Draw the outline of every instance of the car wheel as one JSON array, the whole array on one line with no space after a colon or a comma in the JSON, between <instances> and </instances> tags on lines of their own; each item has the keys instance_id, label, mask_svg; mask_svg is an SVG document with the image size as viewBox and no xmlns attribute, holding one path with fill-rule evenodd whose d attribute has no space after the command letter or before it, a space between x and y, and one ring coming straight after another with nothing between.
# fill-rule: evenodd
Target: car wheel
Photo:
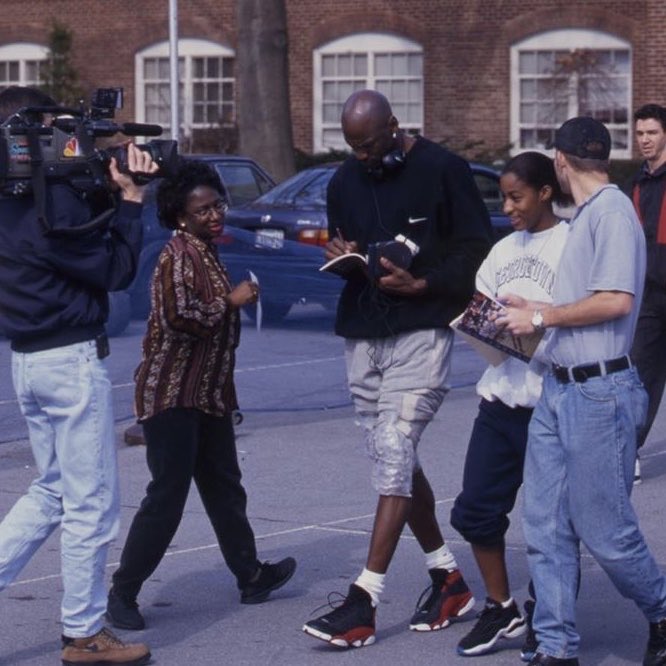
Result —
<instances>
[{"instance_id":1,"label":"car wheel","mask_svg":"<svg viewBox=\"0 0 666 666\"><path fill-rule=\"evenodd\" d=\"M262 304L262 317L263 323L270 324L281 322L287 315L291 309L292 303L287 303L267 302ZM253 322L256 322L257 314L257 309L255 305L244 306L244 311Z\"/></svg>"},{"instance_id":2,"label":"car wheel","mask_svg":"<svg viewBox=\"0 0 666 666\"><path fill-rule=\"evenodd\" d=\"M130 298L128 293L123 291L109 292L109 313L106 325L106 332L109 337L113 337L121 335L126 329L129 324L131 316L131 311Z\"/></svg>"}]
</instances>

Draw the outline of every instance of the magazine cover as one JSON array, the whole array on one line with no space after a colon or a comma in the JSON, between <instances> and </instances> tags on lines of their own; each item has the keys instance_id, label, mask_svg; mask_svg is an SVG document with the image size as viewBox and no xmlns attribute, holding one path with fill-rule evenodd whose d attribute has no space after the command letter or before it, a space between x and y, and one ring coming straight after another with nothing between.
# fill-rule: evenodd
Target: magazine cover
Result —
<instances>
[{"instance_id":1,"label":"magazine cover","mask_svg":"<svg viewBox=\"0 0 666 666\"><path fill-rule=\"evenodd\" d=\"M543 335L543 330L527 336L515 336L505 331L499 330L491 316L497 314L503 307L499 302L477 291L463 313L450 322L450 326L488 360L492 365L498 365L510 355L515 357L525 362L529 362Z\"/></svg>"}]
</instances>

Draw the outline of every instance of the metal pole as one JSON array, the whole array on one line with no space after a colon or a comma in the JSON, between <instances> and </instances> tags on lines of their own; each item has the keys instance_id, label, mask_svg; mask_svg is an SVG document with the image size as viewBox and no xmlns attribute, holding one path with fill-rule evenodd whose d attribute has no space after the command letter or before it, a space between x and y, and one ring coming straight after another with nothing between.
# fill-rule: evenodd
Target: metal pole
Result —
<instances>
[{"instance_id":1,"label":"metal pole","mask_svg":"<svg viewBox=\"0 0 666 666\"><path fill-rule=\"evenodd\" d=\"M180 122L179 115L179 78L178 55L178 13L177 0L169 0L169 30L170 48L169 52L170 56L170 102L171 106L170 111L171 138L175 140L179 139Z\"/></svg>"}]
</instances>

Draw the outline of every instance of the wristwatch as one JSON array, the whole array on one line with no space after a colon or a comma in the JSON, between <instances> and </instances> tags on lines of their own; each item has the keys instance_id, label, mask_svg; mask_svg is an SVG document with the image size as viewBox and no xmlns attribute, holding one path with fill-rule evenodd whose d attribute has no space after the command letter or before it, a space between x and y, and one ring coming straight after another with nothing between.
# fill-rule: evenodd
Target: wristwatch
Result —
<instances>
[{"instance_id":1,"label":"wristwatch","mask_svg":"<svg viewBox=\"0 0 666 666\"><path fill-rule=\"evenodd\" d=\"M543 314L540 310L535 310L533 315L531 319L531 323L536 331L541 331L545 329Z\"/></svg>"}]
</instances>

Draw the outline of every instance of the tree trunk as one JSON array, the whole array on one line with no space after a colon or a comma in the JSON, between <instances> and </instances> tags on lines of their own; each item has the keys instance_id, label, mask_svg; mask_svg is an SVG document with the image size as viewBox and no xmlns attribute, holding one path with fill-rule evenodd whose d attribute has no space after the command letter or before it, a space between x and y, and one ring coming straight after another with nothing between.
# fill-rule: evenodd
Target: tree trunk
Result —
<instances>
[{"instance_id":1,"label":"tree trunk","mask_svg":"<svg viewBox=\"0 0 666 666\"><path fill-rule=\"evenodd\" d=\"M236 0L236 7L238 27L238 45L236 53L237 113L240 153L254 158L268 170L278 182L295 173L295 169L289 95L288 45L285 0Z\"/></svg>"}]
</instances>

